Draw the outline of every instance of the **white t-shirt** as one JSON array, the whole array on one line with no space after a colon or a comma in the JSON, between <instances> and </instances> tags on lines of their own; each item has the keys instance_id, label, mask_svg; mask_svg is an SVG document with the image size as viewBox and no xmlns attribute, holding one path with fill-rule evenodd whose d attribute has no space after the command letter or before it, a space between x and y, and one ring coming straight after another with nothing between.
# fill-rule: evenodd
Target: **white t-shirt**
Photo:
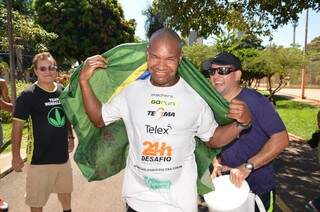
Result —
<instances>
[{"instance_id":1,"label":"white t-shirt","mask_svg":"<svg viewBox=\"0 0 320 212\"><path fill-rule=\"evenodd\" d=\"M175 85L168 87L161 87L153 86L149 79L136 81L123 90L120 94L116 96L108 103L103 104L102 109L102 116L106 125L111 123L116 120L122 118L125 124L129 140L129 151L125 173L122 195L130 207L140 212L197 212L197 190L196 186L197 170L194 153L196 143L193 137L197 136L204 141L208 141L213 134L218 125L210 108L204 100L181 78Z\"/></svg>"}]
</instances>

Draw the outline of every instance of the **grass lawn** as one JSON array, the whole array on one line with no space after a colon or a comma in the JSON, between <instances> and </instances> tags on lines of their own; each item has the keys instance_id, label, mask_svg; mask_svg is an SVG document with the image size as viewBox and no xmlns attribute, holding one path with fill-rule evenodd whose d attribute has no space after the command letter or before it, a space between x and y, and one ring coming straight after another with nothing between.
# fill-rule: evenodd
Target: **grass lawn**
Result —
<instances>
[{"instance_id":1,"label":"grass lawn","mask_svg":"<svg viewBox=\"0 0 320 212\"><path fill-rule=\"evenodd\" d=\"M4 142L6 142L11 139L11 132L12 124L10 123L4 123L2 124L4 136ZM28 138L28 130L26 124L23 131L23 134L21 148L25 148L26 146L26 145ZM11 152L11 145L9 145L4 151L4 153L7 152Z\"/></svg>"},{"instance_id":2,"label":"grass lawn","mask_svg":"<svg viewBox=\"0 0 320 212\"><path fill-rule=\"evenodd\" d=\"M307 139L311 138L312 133L317 129L316 119L317 113L320 109L320 107L313 106L303 103L286 99L282 97L276 96L276 108L287 128L288 132L303 138Z\"/></svg>"}]
</instances>

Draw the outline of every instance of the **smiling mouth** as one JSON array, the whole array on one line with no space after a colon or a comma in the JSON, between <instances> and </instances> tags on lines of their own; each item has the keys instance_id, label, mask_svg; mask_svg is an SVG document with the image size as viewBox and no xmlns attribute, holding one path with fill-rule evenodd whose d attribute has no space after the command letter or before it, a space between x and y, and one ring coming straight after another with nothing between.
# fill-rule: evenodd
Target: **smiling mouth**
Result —
<instances>
[{"instance_id":1,"label":"smiling mouth","mask_svg":"<svg viewBox=\"0 0 320 212\"><path fill-rule=\"evenodd\" d=\"M214 85L219 85L217 86L224 84L221 82L214 82Z\"/></svg>"}]
</instances>

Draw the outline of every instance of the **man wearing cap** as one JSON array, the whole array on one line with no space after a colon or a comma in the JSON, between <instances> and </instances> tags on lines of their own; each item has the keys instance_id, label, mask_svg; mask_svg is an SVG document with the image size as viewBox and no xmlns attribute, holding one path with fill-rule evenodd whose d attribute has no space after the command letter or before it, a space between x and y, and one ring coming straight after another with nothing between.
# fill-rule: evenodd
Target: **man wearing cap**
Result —
<instances>
[{"instance_id":1,"label":"man wearing cap","mask_svg":"<svg viewBox=\"0 0 320 212\"><path fill-rule=\"evenodd\" d=\"M223 147L220 155L214 162L214 168L213 175L217 176L226 171L230 171L230 179L236 186L240 186L243 181L247 181L252 191L260 197L267 211L273 211L275 203L275 178L272 163L273 159L287 147L289 141L287 132L283 122L268 99L253 89L243 88L239 85L242 73L242 69L240 60L232 54L227 52L222 52L211 59L203 62L203 72L210 76L210 80L212 84L230 103L236 99L245 102L250 110L252 117L251 123L246 125L238 124L243 129L238 137L234 139L231 143ZM212 147L221 147L216 143L212 143Z\"/></svg>"}]
</instances>

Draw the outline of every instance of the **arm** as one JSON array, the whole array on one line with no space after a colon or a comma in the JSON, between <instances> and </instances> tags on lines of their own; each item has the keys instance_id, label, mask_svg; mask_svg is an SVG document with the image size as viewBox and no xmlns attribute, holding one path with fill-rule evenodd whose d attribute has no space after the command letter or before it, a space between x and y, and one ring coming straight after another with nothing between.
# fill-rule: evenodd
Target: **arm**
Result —
<instances>
[{"instance_id":1,"label":"arm","mask_svg":"<svg viewBox=\"0 0 320 212\"><path fill-rule=\"evenodd\" d=\"M249 108L244 101L234 99L230 101L229 107L229 111L227 115L230 118L236 120L236 122L224 126L220 126L215 130L214 134L211 138L207 144L209 147L214 148L218 148L223 146L229 143L239 136L240 132L246 128L240 125L250 126L252 118L251 113Z\"/></svg>"},{"instance_id":2,"label":"arm","mask_svg":"<svg viewBox=\"0 0 320 212\"><path fill-rule=\"evenodd\" d=\"M74 140L75 138L73 134L71 122L70 124L69 120L67 124L68 136L68 152L71 153L73 151L74 147Z\"/></svg>"},{"instance_id":3,"label":"arm","mask_svg":"<svg viewBox=\"0 0 320 212\"><path fill-rule=\"evenodd\" d=\"M10 98L8 94L8 88L5 80L1 80L0 83L1 91L1 95L2 99L0 101L0 108L6 111L11 112L12 112L13 108L13 106L11 102Z\"/></svg>"},{"instance_id":4,"label":"arm","mask_svg":"<svg viewBox=\"0 0 320 212\"><path fill-rule=\"evenodd\" d=\"M89 83L89 80L96 70L98 68L103 68L106 66L107 62L101 55L97 55L92 57L87 58L83 65L83 67L80 73L79 78L79 82L82 93L82 96L85 110L91 122L97 127L103 127L104 125L101 112L102 105L93 92L91 87Z\"/></svg>"},{"instance_id":5,"label":"arm","mask_svg":"<svg viewBox=\"0 0 320 212\"><path fill-rule=\"evenodd\" d=\"M273 134L268 141L267 141L259 152L248 160L248 161L252 163L254 167L254 169L258 169L263 166L267 164L273 160L288 146L289 142L287 131L286 132L285 130L278 133ZM250 171L249 170L245 168L244 164L243 164L238 167L230 171L230 179L236 186L240 186L243 181L244 180L250 175Z\"/></svg>"},{"instance_id":6,"label":"arm","mask_svg":"<svg viewBox=\"0 0 320 212\"><path fill-rule=\"evenodd\" d=\"M220 126L216 128L214 134L206 144L210 147L213 148L218 148L222 147L226 145L232 141L239 135L242 130L242 129L237 126L237 123L232 123L224 126Z\"/></svg>"},{"instance_id":7,"label":"arm","mask_svg":"<svg viewBox=\"0 0 320 212\"><path fill-rule=\"evenodd\" d=\"M21 159L20 151L22 135L24 124L25 123L21 120L19 120L13 119L12 126L11 140L12 142L12 168L16 171L22 171L21 169L23 168L24 164L24 162L22 158Z\"/></svg>"},{"instance_id":8,"label":"arm","mask_svg":"<svg viewBox=\"0 0 320 212\"><path fill-rule=\"evenodd\" d=\"M278 133L273 134L271 137L259 152L254 156L247 161L249 161L253 164L255 169L259 168L267 164L276 158L289 144L289 138L287 132L285 130Z\"/></svg>"}]
</instances>

